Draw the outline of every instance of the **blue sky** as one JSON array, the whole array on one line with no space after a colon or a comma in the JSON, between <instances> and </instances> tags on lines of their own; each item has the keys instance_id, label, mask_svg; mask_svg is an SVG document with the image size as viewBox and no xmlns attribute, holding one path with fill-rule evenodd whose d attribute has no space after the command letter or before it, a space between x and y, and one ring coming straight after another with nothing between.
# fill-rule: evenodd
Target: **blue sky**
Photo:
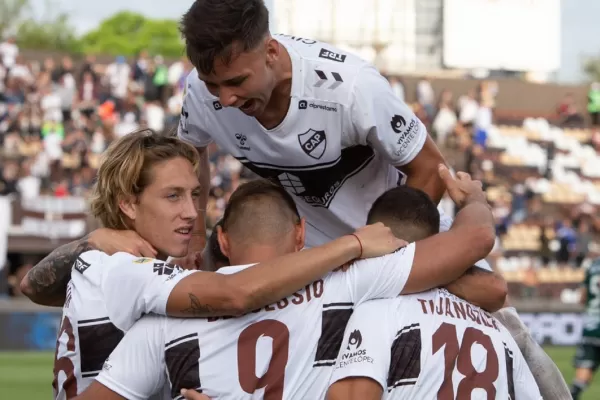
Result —
<instances>
[{"instance_id":1,"label":"blue sky","mask_svg":"<svg viewBox=\"0 0 600 400\"><path fill-rule=\"evenodd\" d=\"M562 0L562 46L561 69L557 75L559 82L575 82L583 78L580 68L581 60L587 55L600 55L600 25L597 20L600 15L600 0ZM165 2L149 0L107 0L95 1L69 0L49 0L59 9L72 15L72 21L80 33L94 28L103 19L118 11L129 10L142 13L150 17L161 18L178 18L191 4L193 0L170 0ZM44 4L47 0L32 0L34 4ZM532 22L532 29L535 29L535 22ZM291 1L302 1L300 0L287 0ZM126 8L122 5L126 3Z\"/></svg>"}]
</instances>

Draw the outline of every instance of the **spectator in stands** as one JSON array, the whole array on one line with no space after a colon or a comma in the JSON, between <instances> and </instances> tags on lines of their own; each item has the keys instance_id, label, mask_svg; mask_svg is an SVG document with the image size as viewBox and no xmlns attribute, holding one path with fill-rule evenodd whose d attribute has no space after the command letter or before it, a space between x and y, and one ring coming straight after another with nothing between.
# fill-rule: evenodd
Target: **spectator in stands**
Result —
<instances>
[{"instance_id":1,"label":"spectator in stands","mask_svg":"<svg viewBox=\"0 0 600 400\"><path fill-rule=\"evenodd\" d=\"M598 126L600 122L600 82L595 82L591 84L588 94L588 112L590 116L591 120L593 126Z\"/></svg>"},{"instance_id":2,"label":"spectator in stands","mask_svg":"<svg viewBox=\"0 0 600 400\"><path fill-rule=\"evenodd\" d=\"M580 221L578 228L576 241L575 244L575 258L574 262L576 267L581 267L583 262L587 257L589 252L589 248L592 238L588 221L584 219Z\"/></svg>"},{"instance_id":3,"label":"spectator in stands","mask_svg":"<svg viewBox=\"0 0 600 400\"><path fill-rule=\"evenodd\" d=\"M577 235L572 226L571 220L565 218L562 222L559 228L556 233L557 239L559 240L560 246L556 258L558 263L564 264L568 263L575 248L576 241L577 239Z\"/></svg>"},{"instance_id":4,"label":"spectator in stands","mask_svg":"<svg viewBox=\"0 0 600 400\"><path fill-rule=\"evenodd\" d=\"M478 113L479 105L477 99L477 94L475 89L471 89L467 94L460 97L457 103L457 111L459 116L459 120L462 125L467 128L471 127L474 123Z\"/></svg>"},{"instance_id":5,"label":"spectator in stands","mask_svg":"<svg viewBox=\"0 0 600 400\"><path fill-rule=\"evenodd\" d=\"M428 77L424 77L419 80L416 89L416 93L417 101L421 107L425 110L427 117L427 121L431 121L435 114L435 95L434 90L432 86L431 81Z\"/></svg>"},{"instance_id":6,"label":"spectator in stands","mask_svg":"<svg viewBox=\"0 0 600 400\"><path fill-rule=\"evenodd\" d=\"M14 36L10 36L4 42L0 43L0 60L3 65L6 69L10 70L15 63L17 57L19 53L19 49L16 43L16 39Z\"/></svg>"},{"instance_id":7,"label":"spectator in stands","mask_svg":"<svg viewBox=\"0 0 600 400\"><path fill-rule=\"evenodd\" d=\"M448 90L443 90L440 95L440 99L438 103L437 112L432 124L433 129L432 130L435 136L439 148L445 147L446 140L449 135L454 132L457 122L457 117L454 111L453 100L453 94Z\"/></svg>"},{"instance_id":8,"label":"spectator in stands","mask_svg":"<svg viewBox=\"0 0 600 400\"><path fill-rule=\"evenodd\" d=\"M394 94L403 101L405 101L405 89L404 84L401 79L397 76L393 75L388 78Z\"/></svg>"}]
</instances>

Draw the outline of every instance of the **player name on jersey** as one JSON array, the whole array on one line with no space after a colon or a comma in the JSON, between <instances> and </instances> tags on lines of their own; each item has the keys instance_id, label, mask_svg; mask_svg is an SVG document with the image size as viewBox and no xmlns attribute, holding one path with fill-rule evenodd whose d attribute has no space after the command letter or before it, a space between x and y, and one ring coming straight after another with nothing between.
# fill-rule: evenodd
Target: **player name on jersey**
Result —
<instances>
[{"instance_id":1,"label":"player name on jersey","mask_svg":"<svg viewBox=\"0 0 600 400\"><path fill-rule=\"evenodd\" d=\"M437 304L431 299L428 300L417 298L421 305L423 314L434 314L441 315L456 319L469 320L478 324L489 328L493 328L500 332L497 322L490 314L479 308L473 307L469 304L461 300L457 300L441 295Z\"/></svg>"}]
</instances>

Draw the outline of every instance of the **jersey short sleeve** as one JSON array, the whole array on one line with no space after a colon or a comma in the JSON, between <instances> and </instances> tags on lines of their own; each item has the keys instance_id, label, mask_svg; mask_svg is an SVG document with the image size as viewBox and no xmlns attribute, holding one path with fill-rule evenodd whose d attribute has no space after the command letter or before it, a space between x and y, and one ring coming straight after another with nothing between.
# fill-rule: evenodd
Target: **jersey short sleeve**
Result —
<instances>
[{"instance_id":1,"label":"jersey short sleeve","mask_svg":"<svg viewBox=\"0 0 600 400\"><path fill-rule=\"evenodd\" d=\"M197 77L195 69L187 76L186 85L180 119L178 127L178 138L191 144L197 147L207 147L212 141L212 137L208 134L204 114L204 109L205 105L201 93L204 83Z\"/></svg>"},{"instance_id":2,"label":"jersey short sleeve","mask_svg":"<svg viewBox=\"0 0 600 400\"><path fill-rule=\"evenodd\" d=\"M339 353L329 385L346 378L357 377L370 378L381 386L383 393L387 390L387 380L391 357L392 329L389 325L390 317L387 304L390 300L376 300L365 302L355 309L346 328L342 346Z\"/></svg>"},{"instance_id":3,"label":"jersey short sleeve","mask_svg":"<svg viewBox=\"0 0 600 400\"><path fill-rule=\"evenodd\" d=\"M351 118L355 144L369 145L387 158L392 165L399 166L405 165L411 162L421 150L427 137L427 132L424 124L420 121L407 104L394 93L389 83L374 67L369 65L364 67L359 71L355 84L350 107Z\"/></svg>"},{"instance_id":4,"label":"jersey short sleeve","mask_svg":"<svg viewBox=\"0 0 600 400\"><path fill-rule=\"evenodd\" d=\"M164 355L163 347L164 343L163 338L165 317L157 316L145 316L136 323L124 337L106 361L101 372L96 379L100 383L109 389L128 399L135 400L143 400L162 390L166 381Z\"/></svg>"},{"instance_id":5,"label":"jersey short sleeve","mask_svg":"<svg viewBox=\"0 0 600 400\"><path fill-rule=\"evenodd\" d=\"M184 270L178 266L167 263L163 261L150 258L138 258L127 253L117 253L110 257L109 265L103 275L101 287L108 315L112 323L123 331L127 331L142 315L152 313L162 315L166 315L166 306L170 293L178 282L195 271Z\"/></svg>"},{"instance_id":6,"label":"jersey short sleeve","mask_svg":"<svg viewBox=\"0 0 600 400\"><path fill-rule=\"evenodd\" d=\"M367 300L383 298L392 298L398 296L404 288L410 274L415 253L415 243L412 243L398 250L394 253L381 257L362 260L357 261L343 276L347 281L355 307Z\"/></svg>"}]
</instances>

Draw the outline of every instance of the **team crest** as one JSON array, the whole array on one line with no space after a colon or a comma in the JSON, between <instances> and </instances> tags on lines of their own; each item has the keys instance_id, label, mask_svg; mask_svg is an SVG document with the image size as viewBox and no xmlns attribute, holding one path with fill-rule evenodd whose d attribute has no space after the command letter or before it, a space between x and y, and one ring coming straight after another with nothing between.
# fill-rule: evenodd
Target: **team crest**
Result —
<instances>
[{"instance_id":1,"label":"team crest","mask_svg":"<svg viewBox=\"0 0 600 400\"><path fill-rule=\"evenodd\" d=\"M325 152L326 148L326 136L325 131L321 130L317 131L313 129L309 129L308 131L302 134L298 135L298 139L301 147L304 152L309 156L317 160L321 158Z\"/></svg>"},{"instance_id":2,"label":"team crest","mask_svg":"<svg viewBox=\"0 0 600 400\"><path fill-rule=\"evenodd\" d=\"M147 263L153 261L153 259L149 258L139 258L135 260L134 259L133 263L138 264L142 264Z\"/></svg>"}]
</instances>

